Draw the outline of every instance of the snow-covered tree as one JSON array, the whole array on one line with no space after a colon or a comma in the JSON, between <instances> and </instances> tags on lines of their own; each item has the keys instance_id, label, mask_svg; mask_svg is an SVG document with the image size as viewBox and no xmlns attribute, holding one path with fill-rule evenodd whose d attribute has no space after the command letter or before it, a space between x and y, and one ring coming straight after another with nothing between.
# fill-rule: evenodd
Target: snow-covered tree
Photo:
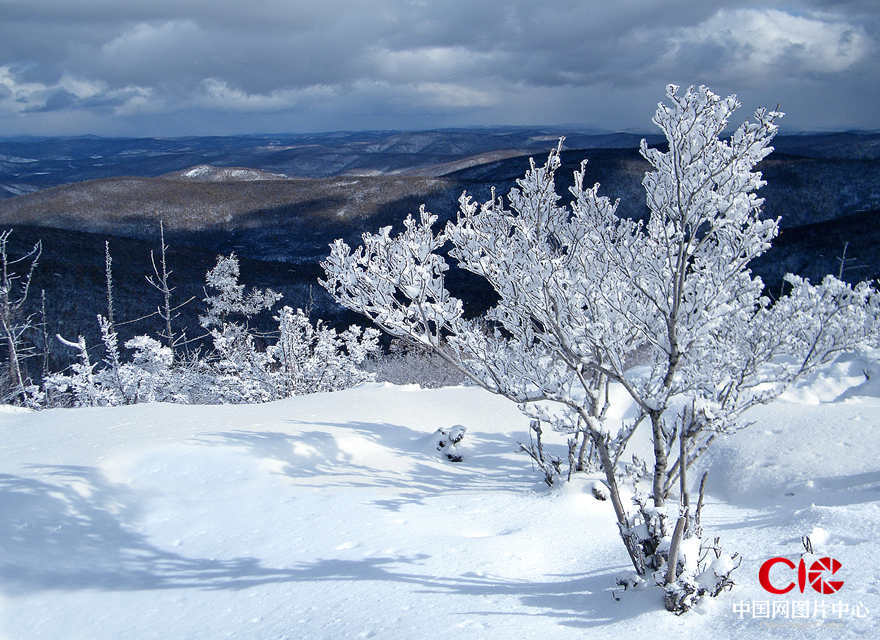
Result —
<instances>
[{"instance_id":1,"label":"snow-covered tree","mask_svg":"<svg viewBox=\"0 0 880 640\"><path fill-rule=\"evenodd\" d=\"M206 273L206 288L213 290L205 296L206 313L200 317L200 324L207 329L222 327L233 322L243 323L245 327L248 320L265 310L270 309L283 296L269 289L262 290L253 289L246 293L246 285L239 283L240 267L238 259L234 252L227 256L218 256L216 265Z\"/></svg>"},{"instance_id":2,"label":"snow-covered tree","mask_svg":"<svg viewBox=\"0 0 880 640\"><path fill-rule=\"evenodd\" d=\"M866 284L853 289L831 277L818 286L792 278L793 291L773 305L762 295L763 283L749 271L749 262L766 251L777 232L779 221L761 217L762 200L754 193L764 183L755 167L769 152L781 113L761 109L725 139L720 138L739 103L733 95L723 99L702 86L682 93L672 84L652 120L667 137L668 150L649 149L643 140L640 151L652 168L643 179L650 216L642 222L616 216L617 203L584 184L586 160L576 173L569 206L561 205L554 176L560 165L561 142L542 168L533 165L508 196L478 203L463 193L457 220L435 233L436 217L422 208L417 218L407 217L402 233L392 237L390 226L363 236L363 245L354 250L338 239L323 264L327 278L322 283L341 304L370 318L387 333L422 343L482 387L518 402L529 416L567 433L581 434L597 454L625 545L638 575L653 570L667 589L669 609L683 611L698 598L730 586L729 573L736 564L714 545L716 562L703 566L696 558L709 556L699 529L699 508L690 510L686 469L717 433L734 427L740 414L752 404L769 400L801 375L876 333L879 304L876 292ZM615 464L634 427L649 424L654 445L649 506L642 498L630 513L620 501ZM499 302L486 316L496 329L488 333L463 317L463 304L445 289L446 262L438 251L449 242L460 267L484 277L498 294ZM639 419L623 427L607 423L608 383L622 385L642 413ZM664 502L676 478L680 485L680 508L674 532L667 529ZM679 442L679 461L669 467L670 448ZM728 568L706 586L706 577L721 567Z\"/></svg>"},{"instance_id":3,"label":"snow-covered tree","mask_svg":"<svg viewBox=\"0 0 880 640\"><path fill-rule=\"evenodd\" d=\"M363 236L363 245L354 250L338 239L323 264L327 277L322 283L341 304L365 315L391 335L405 337L430 349L483 388L519 403L528 414L560 430L585 433L597 452L608 485L611 500L621 529L627 525L626 511L619 494L610 447L613 436L603 420L607 404L606 386L609 378L602 370L588 367L568 356L569 337L587 339L594 324L603 321L590 307L571 302L574 314L565 310L579 291L590 296L591 284L577 258L584 230L559 206L553 178L560 156L556 149L544 167L532 167L509 195L511 210L505 209L502 200L494 198L480 207L463 194L458 222L435 234L432 228L437 218L422 207L418 219L408 216L401 234L392 237L390 226ZM483 323L464 319L462 302L449 293L444 282L448 264L437 251L452 239L452 254L463 267L483 274L499 294L500 302L487 316L497 327L487 332ZM646 571L635 539L623 538L638 572ZM606 329L611 332L616 325L606 321ZM606 197L596 202L610 207Z\"/></svg>"},{"instance_id":4,"label":"snow-covered tree","mask_svg":"<svg viewBox=\"0 0 880 640\"><path fill-rule=\"evenodd\" d=\"M9 391L5 400L14 399L20 402L27 403L32 394L31 384L23 368L23 360L31 354L23 342L24 334L33 327L32 317L25 314L23 309L28 297L31 282L42 251L41 243L37 242L29 252L17 258L8 255L7 246L11 230L0 231L0 329L6 349ZM26 266L24 273L16 272L18 263Z\"/></svg>"},{"instance_id":5,"label":"snow-covered tree","mask_svg":"<svg viewBox=\"0 0 880 640\"><path fill-rule=\"evenodd\" d=\"M107 387L117 392L114 404L128 404L134 400L127 392L122 372L123 367L118 346L118 336L112 318L98 315L98 322L103 344L105 348L105 362L106 367L102 372L102 377ZM112 310L112 291L110 273L110 257L109 250L106 254L107 258L107 274L108 312Z\"/></svg>"},{"instance_id":6,"label":"snow-covered tree","mask_svg":"<svg viewBox=\"0 0 880 640\"><path fill-rule=\"evenodd\" d=\"M240 268L237 256L232 252L229 256L218 256L216 265L206 273L206 313L200 317L200 324L208 331L213 343L212 368L215 372L214 389L219 402L264 402L277 397L268 370L268 361L266 353L258 349L249 322L261 312L271 309L282 296L270 289L246 291L245 285L239 282Z\"/></svg>"},{"instance_id":7,"label":"snow-covered tree","mask_svg":"<svg viewBox=\"0 0 880 640\"><path fill-rule=\"evenodd\" d=\"M275 318L278 322L278 341L261 350L248 326L249 321L262 312L270 309L282 296L269 289L245 291L245 286L239 283L239 263L234 253L227 257L220 256L215 266L206 274L206 285L215 292L205 297L207 313L201 317L202 326L210 331L214 348L212 368L215 373L214 386L220 402L257 402L323 391L333 391L354 386L372 378L360 368L364 360L378 349L378 331L354 326L339 334L319 321L314 325L302 310L283 307Z\"/></svg>"},{"instance_id":8,"label":"snow-covered tree","mask_svg":"<svg viewBox=\"0 0 880 640\"><path fill-rule=\"evenodd\" d=\"M155 313L165 325L158 335L172 351L180 344L186 345L186 337L184 330L176 331L173 327L173 321L180 315L179 310L195 298L191 297L179 304L172 304L172 296L176 288L170 284L170 279L174 272L168 266L167 254L168 246L165 241L164 228L164 222L160 219L160 245L158 259L152 249L150 253L151 264L153 273L145 276L146 282L162 295L162 303L158 305Z\"/></svg>"}]
</instances>

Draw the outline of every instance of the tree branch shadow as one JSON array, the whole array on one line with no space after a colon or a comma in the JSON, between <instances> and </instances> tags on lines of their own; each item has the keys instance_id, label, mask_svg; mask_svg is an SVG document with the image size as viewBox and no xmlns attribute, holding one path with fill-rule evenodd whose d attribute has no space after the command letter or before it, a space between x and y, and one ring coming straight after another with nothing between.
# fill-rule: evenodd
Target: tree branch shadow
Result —
<instances>
[{"instance_id":1,"label":"tree branch shadow","mask_svg":"<svg viewBox=\"0 0 880 640\"><path fill-rule=\"evenodd\" d=\"M137 495L128 487L110 482L93 466L31 466L48 480L0 473L0 509L5 516L0 521L0 592L19 595L44 591L73 591L80 590L123 591L184 589L215 590L240 590L267 584L365 581L409 584L419 593L481 597L503 594L518 598L522 605L536 610L533 614L505 611L471 611L479 615L542 615L561 619L560 624L582 627L600 625L655 609L654 598L636 597L618 607L607 605L608 591L622 567L583 574L560 575L558 580L538 581L479 576L469 573L457 576L440 576L418 572L418 566L431 557L426 554L372 557L355 560L327 558L280 567L265 567L259 558L242 556L223 559L188 556L159 547L136 528L141 512Z\"/></svg>"},{"instance_id":2,"label":"tree branch shadow","mask_svg":"<svg viewBox=\"0 0 880 640\"><path fill-rule=\"evenodd\" d=\"M401 489L394 498L375 499L372 503L397 512L404 504L423 503L427 499L445 492L470 493L489 491L522 492L539 486L537 475L531 473L525 459L516 460L515 442L510 436L481 433L477 435L467 434L472 444L463 462L453 463L445 460L431 448L431 435L404 426L379 422L312 422L291 420L292 424L316 427L340 428L388 451L390 455L409 460L408 466L395 469L383 465L381 461L358 463L333 434L323 431L301 431L294 433L237 430L202 434L196 441L202 444L240 448L259 458L278 462L284 475L297 479L307 486L381 487Z\"/></svg>"}]
</instances>

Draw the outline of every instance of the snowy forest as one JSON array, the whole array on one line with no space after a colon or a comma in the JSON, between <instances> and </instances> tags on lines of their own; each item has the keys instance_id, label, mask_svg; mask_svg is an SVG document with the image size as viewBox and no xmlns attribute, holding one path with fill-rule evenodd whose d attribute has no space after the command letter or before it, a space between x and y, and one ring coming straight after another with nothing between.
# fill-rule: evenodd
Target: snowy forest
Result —
<instances>
[{"instance_id":1,"label":"snowy forest","mask_svg":"<svg viewBox=\"0 0 880 640\"><path fill-rule=\"evenodd\" d=\"M202 405L313 402L290 420L320 420L320 404L298 397L315 393L328 407L371 389L390 389L401 398L415 384L474 393L524 428L479 436L480 424L426 426L434 468L416 486L462 471L492 447L511 455L503 464L534 480L524 507L547 523L526 546L583 544L565 527L598 509L588 530L606 555L627 562L591 589L610 592L602 608L646 606L644 614L696 616L753 580L750 543L711 513L720 501L710 495L712 464L731 442L753 442L771 421L762 411L845 368L854 386L875 383L880 371L880 293L875 282L846 282L843 269L816 282L788 273L783 291L769 291L750 268L773 244L781 224L759 196L764 180L755 166L770 154L783 112L761 108L734 128L740 104L736 96L719 96L707 88L669 85L651 120L666 143L641 143L640 154L651 165L642 182L649 215L644 220L619 215L616 197L590 181L591 165L584 159L568 192L560 192L557 178L564 139L531 166L512 191L481 201L463 192L455 218L442 227L426 206L406 218L398 234L389 225L364 234L358 247L337 239L322 262L323 275L316 284L364 321L339 332L310 309L291 308L277 292L242 283L237 254L220 255L205 276L202 300L180 300L162 233L144 284L144 295L156 295L161 332L122 340L114 302L114 262L125 259L105 248L106 312L94 319L102 340L91 345L80 335L48 335L45 315L25 313L25 302L41 296L30 284L40 264L40 244L21 256L7 250L10 231L0 234L0 312L5 350L3 396L11 411L66 422L106 415L107 407L160 403ZM327 463L341 477L375 465L377 478L397 467L393 456L408 456L405 444L385 450L368 438L362 451ZM497 299L487 313L477 315L447 288L446 276L452 263L488 283ZM369 567L312 567L304 579L338 579L348 572L371 579L391 579L380 557ZM795 537L802 557L814 562L827 534L819 525ZM185 304L201 304L200 335L189 335L175 320ZM567 555L567 571L600 570L603 555ZM265 434L249 445L271 460L287 436ZM256 571L238 562L241 581L284 580L282 573ZM724 468L732 486L748 481L749 467L740 460ZM73 363L63 370L50 370L49 351L66 350ZM485 577L477 571L458 592L478 592ZM575 495L579 498L536 507L534 500ZM302 444L302 463L324 438ZM377 408L359 395L366 423ZM429 589L410 573L398 579ZM440 488L454 493L463 475ZM563 586L543 599L567 597ZM403 519L405 495L393 511ZM225 438L244 438L240 425ZM224 571L185 566L183 572ZM15 569L22 584L31 569ZM442 552L454 557L459 540ZM877 514L867 527L876 534ZM484 482L498 481L488 470Z\"/></svg>"}]
</instances>

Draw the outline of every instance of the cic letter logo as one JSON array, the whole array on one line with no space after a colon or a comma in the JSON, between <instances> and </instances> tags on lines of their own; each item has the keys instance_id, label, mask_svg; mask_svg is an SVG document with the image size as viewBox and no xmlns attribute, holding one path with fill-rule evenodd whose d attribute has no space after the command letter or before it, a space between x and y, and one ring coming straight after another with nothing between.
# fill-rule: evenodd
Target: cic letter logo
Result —
<instances>
[{"instance_id":1,"label":"cic letter logo","mask_svg":"<svg viewBox=\"0 0 880 640\"><path fill-rule=\"evenodd\" d=\"M842 565L838 560L830 557L822 557L815 561L807 568L803 558L796 564L785 557L775 557L767 560L761 565L758 575L760 584L765 591L774 594L786 594L795 587L795 581L783 586L775 586L770 581L770 569L777 564L782 564L792 570L797 570L797 584L801 593L803 593L808 583L814 591L824 594L831 594L840 590L844 583L842 580L832 580L828 579L840 569Z\"/></svg>"}]
</instances>

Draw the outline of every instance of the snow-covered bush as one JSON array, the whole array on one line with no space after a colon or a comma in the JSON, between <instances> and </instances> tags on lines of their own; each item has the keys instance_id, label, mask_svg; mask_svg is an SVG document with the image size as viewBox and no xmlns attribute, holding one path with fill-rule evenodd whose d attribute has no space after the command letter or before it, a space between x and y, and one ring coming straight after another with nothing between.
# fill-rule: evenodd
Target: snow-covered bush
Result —
<instances>
[{"instance_id":1,"label":"snow-covered bush","mask_svg":"<svg viewBox=\"0 0 880 640\"><path fill-rule=\"evenodd\" d=\"M363 329L353 325L341 333L323 325L320 319L314 326L304 312L284 306L277 317L279 324L279 336L277 342L266 350L275 385L282 397L325 391L333 391L352 387L372 379L372 375L359 368L365 359L378 351L379 332L374 329Z\"/></svg>"},{"instance_id":2,"label":"snow-covered bush","mask_svg":"<svg viewBox=\"0 0 880 640\"><path fill-rule=\"evenodd\" d=\"M188 399L184 390L185 386L180 384L179 373L173 369L173 353L170 347L163 345L154 338L141 334L125 342L125 347L133 351L130 362L122 366L120 374L126 388L126 395L136 402L164 401L169 402L184 402Z\"/></svg>"},{"instance_id":3,"label":"snow-covered bush","mask_svg":"<svg viewBox=\"0 0 880 640\"><path fill-rule=\"evenodd\" d=\"M173 356L171 350L149 336L137 336L126 342L125 347L134 351L130 362L124 362L117 347L117 334L106 319L99 315L98 319L106 352L103 367L98 368L100 363L92 362L83 337L74 342L58 337L61 342L79 352L79 362L72 364L69 373L55 373L45 378L42 399L48 406L112 406L154 401L187 402L189 398L185 391L187 380L172 368Z\"/></svg>"},{"instance_id":4,"label":"snow-covered bush","mask_svg":"<svg viewBox=\"0 0 880 640\"><path fill-rule=\"evenodd\" d=\"M360 366L366 358L378 350L378 330L353 326L340 333L318 321L314 326L303 311L284 306L278 313L278 340L263 351L256 348L253 336L243 332L240 325L225 325L224 330L213 330L214 355L209 364L214 373L213 388L220 401L234 403L261 402L310 393L334 391L349 388L373 379L373 375L363 370Z\"/></svg>"},{"instance_id":5,"label":"snow-covered bush","mask_svg":"<svg viewBox=\"0 0 880 640\"><path fill-rule=\"evenodd\" d=\"M528 443L519 442L519 449L530 457L535 467L543 476L545 484L551 487L557 484L561 479L570 480L572 473L577 470L585 471L585 457L589 440L585 437L579 444L578 433L568 439L568 471L564 473L563 459L546 451L544 446L542 421L538 419L532 419L530 423Z\"/></svg>"},{"instance_id":6,"label":"snow-covered bush","mask_svg":"<svg viewBox=\"0 0 880 640\"><path fill-rule=\"evenodd\" d=\"M652 168L643 179L650 216L643 222L616 216L617 204L585 184L586 160L577 172L567 207L556 192L555 173L560 166L561 142L542 168L534 164L508 196L477 203L463 193L457 219L435 233L436 216L421 208L418 217L407 216L402 233L392 237L390 226L363 236L363 245L354 250L338 239L324 263L324 287L343 305L367 317L392 336L405 337L429 349L481 387L517 402L529 417L589 443L604 474L622 538L637 574L666 570L664 584L684 590L707 569L697 562L678 563L677 552L693 547L709 549L694 526L686 471L718 434L733 429L746 408L774 397L798 377L876 334L880 300L870 285L851 287L831 277L817 285L791 278L792 291L774 304L763 295L763 283L749 271L749 262L766 251L778 230L778 220L764 218L755 191L764 184L754 166L769 154L781 113L760 109L725 140L719 138L739 104L734 95L723 99L702 86L681 93L672 84L652 120L667 136L668 152L641 145L641 152ZM650 426L654 453L650 471L650 506L630 513L620 499L616 469L623 448L638 423ZM444 287L448 265L439 250L448 243L460 267L486 278L500 299L486 317L497 329L490 333L463 317L463 304ZM609 383L623 387L642 414L630 425L609 424ZM718 593L714 587L667 600L678 610L691 605L700 595ZM665 500L678 480L679 514L666 515ZM670 464L670 455L677 442L679 456ZM729 571L720 582L730 587ZM646 366L631 367L636 358Z\"/></svg>"},{"instance_id":7,"label":"snow-covered bush","mask_svg":"<svg viewBox=\"0 0 880 640\"><path fill-rule=\"evenodd\" d=\"M415 345L408 344L398 338L391 342L387 352L376 355L365 363L365 367L376 375L376 380L380 382L389 382L395 384L417 384L425 388L435 388L465 384L468 380L459 370L451 366L431 350Z\"/></svg>"},{"instance_id":8,"label":"snow-covered bush","mask_svg":"<svg viewBox=\"0 0 880 640\"><path fill-rule=\"evenodd\" d=\"M254 337L239 324L227 323L220 328L211 330L213 349L209 354L208 364L211 372L211 389L218 403L242 403L265 402L275 398L274 388L268 371L269 361L265 352L258 350L254 342Z\"/></svg>"},{"instance_id":9,"label":"snow-covered bush","mask_svg":"<svg viewBox=\"0 0 880 640\"><path fill-rule=\"evenodd\" d=\"M92 363L83 335L78 337L77 342L68 341L59 335L58 340L67 346L76 349L78 353L79 361L70 365L70 374L54 373L44 378L44 385L45 397L53 402L53 406L62 406L69 404L76 406L97 406L114 404L113 399L115 395L112 390L103 389L96 383L95 372L96 363Z\"/></svg>"},{"instance_id":10,"label":"snow-covered bush","mask_svg":"<svg viewBox=\"0 0 880 640\"><path fill-rule=\"evenodd\" d=\"M270 290L252 290L245 294L245 287L239 283L239 264L235 255L218 257L217 265L207 273L206 282L215 292L205 298L207 313L201 317L202 326L209 330L214 349L209 362L214 373L213 390L220 402L260 402L302 394L345 389L373 378L360 367L367 357L377 352L379 331L353 326L339 334L319 321L314 325L302 310L284 306L275 318L278 323L278 340L264 349L257 348L257 339L264 340L266 336L254 336L248 322L261 312L270 309L282 296Z\"/></svg>"},{"instance_id":11,"label":"snow-covered bush","mask_svg":"<svg viewBox=\"0 0 880 640\"><path fill-rule=\"evenodd\" d=\"M718 537L711 541L696 535L680 538L680 546L677 554L676 577L669 579L669 572L657 572L656 582L664 587L664 602L666 609L679 615L689 610L705 596L716 597L723 591L731 589L735 584L730 576L740 566L742 559L737 553L729 554L720 547Z\"/></svg>"},{"instance_id":12,"label":"snow-covered bush","mask_svg":"<svg viewBox=\"0 0 880 640\"><path fill-rule=\"evenodd\" d=\"M97 316L105 354L103 362L94 362L81 336L77 342L58 339L79 352L79 361L67 372L46 376L44 389L28 393L33 403L42 403L52 406L108 406L152 401L194 403L236 403L263 402L302 394L346 389L374 378L361 367L364 361L378 352L379 331L352 326L340 333L319 321L315 324L300 310L283 307L276 317L278 324L277 341L263 348L259 346L270 337L253 333L248 323L259 313L272 307L281 296L269 290L245 292L245 287L238 282L239 272L238 260L234 255L218 257L217 265L208 272L206 280L212 291L205 299L207 310L201 321L214 347L203 356L197 350L189 354L182 351L176 356L172 348L149 336L141 335L128 340L124 346L132 352L128 362L120 351L115 326L105 317Z\"/></svg>"},{"instance_id":13,"label":"snow-covered bush","mask_svg":"<svg viewBox=\"0 0 880 640\"><path fill-rule=\"evenodd\" d=\"M454 462L461 462L463 458L462 448L459 446L463 439L466 433L466 427L459 425L454 425L448 428L440 428L436 430L432 437L434 448L447 460Z\"/></svg>"}]
</instances>

